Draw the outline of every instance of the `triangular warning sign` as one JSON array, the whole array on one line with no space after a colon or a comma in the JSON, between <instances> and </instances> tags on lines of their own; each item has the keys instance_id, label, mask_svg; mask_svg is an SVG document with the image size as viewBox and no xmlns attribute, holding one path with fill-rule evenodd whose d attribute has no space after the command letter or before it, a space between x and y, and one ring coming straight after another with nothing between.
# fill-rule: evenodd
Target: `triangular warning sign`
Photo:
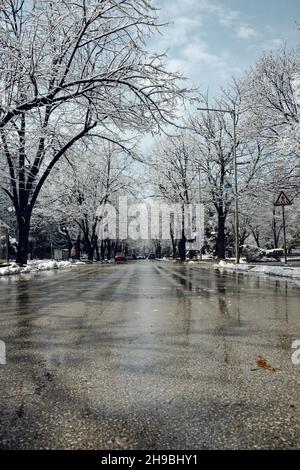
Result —
<instances>
[{"instance_id":1,"label":"triangular warning sign","mask_svg":"<svg viewBox=\"0 0 300 470\"><path fill-rule=\"evenodd\" d=\"M281 192L278 197L275 203L275 206L289 206L293 204L286 194L282 191Z\"/></svg>"}]
</instances>

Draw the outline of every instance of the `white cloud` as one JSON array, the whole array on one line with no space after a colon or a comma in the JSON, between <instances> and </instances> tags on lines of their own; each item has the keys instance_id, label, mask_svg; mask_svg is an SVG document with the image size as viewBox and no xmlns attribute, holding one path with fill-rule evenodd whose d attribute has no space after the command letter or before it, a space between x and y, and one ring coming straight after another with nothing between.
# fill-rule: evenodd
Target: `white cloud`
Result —
<instances>
[{"instance_id":1,"label":"white cloud","mask_svg":"<svg viewBox=\"0 0 300 470\"><path fill-rule=\"evenodd\" d=\"M214 16L220 24L228 27L239 21L241 15L239 11L227 8L226 8L220 3L216 1L206 0L154 0L154 4L160 9L160 17L162 13L164 17L170 19L175 17L177 18L184 17L188 11L193 11L193 19L197 19L198 21L205 16Z\"/></svg>"},{"instance_id":2,"label":"white cloud","mask_svg":"<svg viewBox=\"0 0 300 470\"><path fill-rule=\"evenodd\" d=\"M169 59L166 64L169 72L177 72L181 73L185 76L188 74L186 73L191 73L190 64L185 60L181 59L177 59L173 58L175 59Z\"/></svg>"},{"instance_id":3,"label":"white cloud","mask_svg":"<svg viewBox=\"0 0 300 470\"><path fill-rule=\"evenodd\" d=\"M249 48L250 49L258 51L277 50L285 45L285 41L283 39L277 38L273 38L266 40L265 41L250 45Z\"/></svg>"},{"instance_id":4,"label":"white cloud","mask_svg":"<svg viewBox=\"0 0 300 470\"><path fill-rule=\"evenodd\" d=\"M167 70L180 72L186 77L190 78L191 82L197 85L213 88L218 84L224 85L234 75L240 75L248 65L247 61L244 57L244 50L242 45L235 39L248 40L247 46L248 50L262 39L262 35L240 11L228 8L219 0L154 0L155 5L160 8L159 17L162 21L167 21L171 23L161 30L162 35L155 38L151 45L155 51L167 51Z\"/></svg>"},{"instance_id":5,"label":"white cloud","mask_svg":"<svg viewBox=\"0 0 300 470\"><path fill-rule=\"evenodd\" d=\"M252 38L258 36L258 33L254 28L248 27L244 25L239 25L236 32L238 38L247 39Z\"/></svg>"},{"instance_id":6,"label":"white cloud","mask_svg":"<svg viewBox=\"0 0 300 470\"><path fill-rule=\"evenodd\" d=\"M172 22L167 28L167 33L162 43L168 43L168 45L177 46L183 45L184 43L188 42L190 35L201 34L205 27L207 20L212 21L223 27L232 29L232 34L242 39L249 39L257 37L259 34L254 27L246 24L245 20L242 16L240 11L224 7L224 5L218 1L204 0L173 0L171 3L170 0L154 0L156 5L160 8L159 16L165 20Z\"/></svg>"},{"instance_id":7,"label":"white cloud","mask_svg":"<svg viewBox=\"0 0 300 470\"><path fill-rule=\"evenodd\" d=\"M202 19L199 16L195 18L190 18L186 16L182 16L177 18L173 20L165 27L160 30L162 34L159 39L159 44L162 49L167 49L171 46L172 47L179 47L187 43L190 38L190 34L194 31L198 31L201 26Z\"/></svg>"},{"instance_id":8,"label":"white cloud","mask_svg":"<svg viewBox=\"0 0 300 470\"><path fill-rule=\"evenodd\" d=\"M229 27L237 21L238 21L240 16L240 12L235 10L225 8L219 3L215 2L215 3L205 0L201 0L198 4L199 8L204 12L211 15L215 15L221 25Z\"/></svg>"},{"instance_id":9,"label":"white cloud","mask_svg":"<svg viewBox=\"0 0 300 470\"><path fill-rule=\"evenodd\" d=\"M187 63L186 70L191 71L191 78L195 80L201 79L201 75L204 69L205 71L205 75L213 77L218 77L219 81L226 81L230 79L232 75L239 74L243 71L233 64L232 57L224 50L217 54L210 52L208 45L204 42L198 41L200 40L195 38L181 51L185 61Z\"/></svg>"},{"instance_id":10,"label":"white cloud","mask_svg":"<svg viewBox=\"0 0 300 470\"><path fill-rule=\"evenodd\" d=\"M219 63L220 62L220 58L218 56L207 51L207 46L206 44L194 43L195 44L190 44L186 46L183 50L183 53L186 58L191 61L195 61L214 65Z\"/></svg>"}]
</instances>

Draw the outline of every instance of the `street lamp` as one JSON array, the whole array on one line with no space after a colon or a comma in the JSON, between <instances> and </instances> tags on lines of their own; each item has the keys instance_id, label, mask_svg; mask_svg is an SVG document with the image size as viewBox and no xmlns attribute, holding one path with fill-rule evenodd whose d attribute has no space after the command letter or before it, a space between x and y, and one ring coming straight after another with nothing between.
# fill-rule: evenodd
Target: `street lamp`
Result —
<instances>
[{"instance_id":1,"label":"street lamp","mask_svg":"<svg viewBox=\"0 0 300 470\"><path fill-rule=\"evenodd\" d=\"M235 209L235 245L236 263L239 264L240 260L239 232L239 218L238 195L238 186L237 163L237 155L236 150L237 146L236 129L236 113L235 109L231 110L210 108L196 108L200 111L217 112L230 114L233 120L233 152L234 174L234 187Z\"/></svg>"}]
</instances>

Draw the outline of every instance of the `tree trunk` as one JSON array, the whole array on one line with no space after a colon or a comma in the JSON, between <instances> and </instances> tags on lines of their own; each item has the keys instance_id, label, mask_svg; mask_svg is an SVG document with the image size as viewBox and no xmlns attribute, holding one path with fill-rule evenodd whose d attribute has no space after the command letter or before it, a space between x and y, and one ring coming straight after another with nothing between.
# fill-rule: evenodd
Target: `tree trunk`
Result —
<instances>
[{"instance_id":1,"label":"tree trunk","mask_svg":"<svg viewBox=\"0 0 300 470\"><path fill-rule=\"evenodd\" d=\"M96 261L98 261L99 263L100 259L100 254L98 242L98 238L96 234L95 236L94 240L94 244L96 253Z\"/></svg>"},{"instance_id":2,"label":"tree trunk","mask_svg":"<svg viewBox=\"0 0 300 470\"><path fill-rule=\"evenodd\" d=\"M172 250L173 256L172 254L174 261L176 258L177 252L176 247L177 249L176 244L176 243L174 240L172 243Z\"/></svg>"},{"instance_id":3,"label":"tree trunk","mask_svg":"<svg viewBox=\"0 0 300 470\"><path fill-rule=\"evenodd\" d=\"M97 223L94 223L92 229L91 242L91 246L93 250L93 256L94 258L94 253L96 253L96 261L100 261L100 256L98 242L98 236L96 232Z\"/></svg>"},{"instance_id":4,"label":"tree trunk","mask_svg":"<svg viewBox=\"0 0 300 470\"><path fill-rule=\"evenodd\" d=\"M185 231L183 227L182 232L182 237L179 242L178 244L180 260L183 261L187 260L186 259L186 240Z\"/></svg>"},{"instance_id":5,"label":"tree trunk","mask_svg":"<svg viewBox=\"0 0 300 470\"><path fill-rule=\"evenodd\" d=\"M69 236L67 240L68 246L68 259L72 258L71 257L72 243L72 241L70 237Z\"/></svg>"},{"instance_id":6,"label":"tree trunk","mask_svg":"<svg viewBox=\"0 0 300 470\"><path fill-rule=\"evenodd\" d=\"M94 247L89 241L88 251L87 249L88 253L88 259L89 261L93 261L94 255Z\"/></svg>"},{"instance_id":7,"label":"tree trunk","mask_svg":"<svg viewBox=\"0 0 300 470\"><path fill-rule=\"evenodd\" d=\"M179 254L181 262L186 260L186 241L184 236L179 242L178 246L179 250Z\"/></svg>"},{"instance_id":8,"label":"tree trunk","mask_svg":"<svg viewBox=\"0 0 300 470\"><path fill-rule=\"evenodd\" d=\"M107 259L110 260L111 258L111 241L109 238L106 242L107 250Z\"/></svg>"},{"instance_id":9,"label":"tree trunk","mask_svg":"<svg viewBox=\"0 0 300 470\"><path fill-rule=\"evenodd\" d=\"M27 264L29 247L29 238L30 224L30 220L31 216L29 214L21 215L17 214L18 220L18 244L16 260L17 264Z\"/></svg>"},{"instance_id":10,"label":"tree trunk","mask_svg":"<svg viewBox=\"0 0 300 470\"><path fill-rule=\"evenodd\" d=\"M220 259L225 259L225 217L224 213L223 208L219 208L218 213L218 233L216 251L216 256Z\"/></svg>"},{"instance_id":11,"label":"tree trunk","mask_svg":"<svg viewBox=\"0 0 300 470\"><path fill-rule=\"evenodd\" d=\"M260 248L260 234L258 230L259 229L255 229L251 228L251 232L254 239L258 248Z\"/></svg>"},{"instance_id":12,"label":"tree trunk","mask_svg":"<svg viewBox=\"0 0 300 470\"><path fill-rule=\"evenodd\" d=\"M160 259L161 257L161 245L160 240L157 240L155 246L155 255L157 259Z\"/></svg>"},{"instance_id":13,"label":"tree trunk","mask_svg":"<svg viewBox=\"0 0 300 470\"><path fill-rule=\"evenodd\" d=\"M61 228L61 231L66 238L67 239L68 255L69 260L71 257L71 250L73 245L71 237L69 232L67 228Z\"/></svg>"},{"instance_id":14,"label":"tree trunk","mask_svg":"<svg viewBox=\"0 0 300 470\"><path fill-rule=\"evenodd\" d=\"M84 246L84 250L88 257L88 259L89 261L93 261L94 249L94 247L89 237L88 233L85 233L84 236L83 240Z\"/></svg>"},{"instance_id":15,"label":"tree trunk","mask_svg":"<svg viewBox=\"0 0 300 470\"><path fill-rule=\"evenodd\" d=\"M173 258L175 261L176 257L176 242L174 237L174 233L172 228L172 224L170 224L170 233L172 245Z\"/></svg>"},{"instance_id":16,"label":"tree trunk","mask_svg":"<svg viewBox=\"0 0 300 470\"><path fill-rule=\"evenodd\" d=\"M181 231L181 239L179 240L178 247L180 259L181 261L185 261L186 259L186 244L185 225L185 208L183 204L181 209L182 211Z\"/></svg>"},{"instance_id":17,"label":"tree trunk","mask_svg":"<svg viewBox=\"0 0 300 470\"><path fill-rule=\"evenodd\" d=\"M103 240L101 240L101 256L102 262L105 258L105 249L106 251L105 241Z\"/></svg>"},{"instance_id":18,"label":"tree trunk","mask_svg":"<svg viewBox=\"0 0 300 470\"><path fill-rule=\"evenodd\" d=\"M249 236L249 233L245 230L241 232L239 242L241 247L242 246L244 245L246 241Z\"/></svg>"},{"instance_id":19,"label":"tree trunk","mask_svg":"<svg viewBox=\"0 0 300 470\"><path fill-rule=\"evenodd\" d=\"M75 242L76 253L76 257L79 261L80 260L81 250L81 239L80 232L77 237L76 244Z\"/></svg>"}]
</instances>

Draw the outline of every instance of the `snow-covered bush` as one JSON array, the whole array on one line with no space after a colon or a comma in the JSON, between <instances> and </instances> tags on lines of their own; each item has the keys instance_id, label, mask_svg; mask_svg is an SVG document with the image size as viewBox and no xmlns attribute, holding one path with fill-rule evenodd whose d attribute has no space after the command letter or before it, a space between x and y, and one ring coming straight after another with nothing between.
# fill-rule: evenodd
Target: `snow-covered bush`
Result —
<instances>
[{"instance_id":1,"label":"snow-covered bush","mask_svg":"<svg viewBox=\"0 0 300 470\"><path fill-rule=\"evenodd\" d=\"M284 255L284 250L282 249L269 249L271 250L266 250L266 257L273 260L280 261L281 259Z\"/></svg>"},{"instance_id":2,"label":"snow-covered bush","mask_svg":"<svg viewBox=\"0 0 300 470\"><path fill-rule=\"evenodd\" d=\"M266 250L264 250L258 247L249 245L244 245L240 248L242 248L242 254L246 259L247 262L258 262L264 260L262 259L266 257Z\"/></svg>"},{"instance_id":3,"label":"snow-covered bush","mask_svg":"<svg viewBox=\"0 0 300 470\"><path fill-rule=\"evenodd\" d=\"M72 265L72 263L68 261L62 261L42 260L33 261L29 262L27 266L23 267L19 266L18 264L13 262L6 266L0 269L0 276L31 273L32 272L47 271L57 269L61 269L70 268Z\"/></svg>"}]
</instances>

